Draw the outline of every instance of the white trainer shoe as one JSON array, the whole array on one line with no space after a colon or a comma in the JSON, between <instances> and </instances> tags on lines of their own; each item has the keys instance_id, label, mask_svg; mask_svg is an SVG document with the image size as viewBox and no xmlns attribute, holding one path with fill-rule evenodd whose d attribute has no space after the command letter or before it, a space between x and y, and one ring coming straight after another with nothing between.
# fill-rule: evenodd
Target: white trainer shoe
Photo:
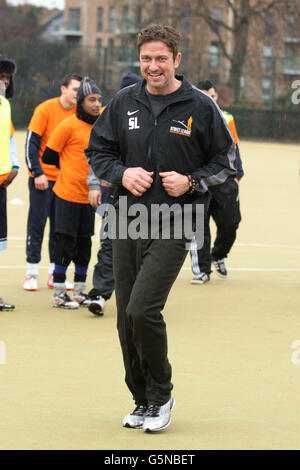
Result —
<instances>
[{"instance_id":1,"label":"white trainer shoe","mask_svg":"<svg viewBox=\"0 0 300 470\"><path fill-rule=\"evenodd\" d=\"M36 291L38 288L38 277L37 275L27 274L25 280L24 285L23 283L23 288L28 291Z\"/></svg>"},{"instance_id":2,"label":"white trainer shoe","mask_svg":"<svg viewBox=\"0 0 300 470\"><path fill-rule=\"evenodd\" d=\"M90 301L90 302L88 306L89 311L95 315L97 316L101 316L104 314L105 306L105 299L101 296L97 296L99 297L93 298Z\"/></svg>"},{"instance_id":3,"label":"white trainer shoe","mask_svg":"<svg viewBox=\"0 0 300 470\"><path fill-rule=\"evenodd\" d=\"M170 412L174 409L175 403L175 399L171 397L169 401L162 406L156 405L149 405L144 418L143 429L146 432L151 432L160 431L164 429L170 425Z\"/></svg>"},{"instance_id":4,"label":"white trainer shoe","mask_svg":"<svg viewBox=\"0 0 300 470\"><path fill-rule=\"evenodd\" d=\"M216 274L221 278L226 279L228 274L228 273L226 269L224 259L220 259L218 260L212 260L213 265L215 266Z\"/></svg>"},{"instance_id":5,"label":"white trainer shoe","mask_svg":"<svg viewBox=\"0 0 300 470\"><path fill-rule=\"evenodd\" d=\"M64 292L63 292L59 294L54 294L52 298L52 306L54 307L68 309L78 309L79 305L76 301L70 299L70 297Z\"/></svg>"},{"instance_id":6,"label":"white trainer shoe","mask_svg":"<svg viewBox=\"0 0 300 470\"><path fill-rule=\"evenodd\" d=\"M123 427L134 428L138 429L143 427L144 420L145 414L147 410L147 406L143 405L137 405L133 412L125 416L123 420Z\"/></svg>"},{"instance_id":7,"label":"white trainer shoe","mask_svg":"<svg viewBox=\"0 0 300 470\"><path fill-rule=\"evenodd\" d=\"M86 283L84 282L74 282L74 287L72 299L82 306L87 307L89 306L91 300L88 295L88 294L85 293L86 287Z\"/></svg>"},{"instance_id":8,"label":"white trainer shoe","mask_svg":"<svg viewBox=\"0 0 300 470\"><path fill-rule=\"evenodd\" d=\"M210 275L203 272L202 272L198 275L194 276L194 278L189 282L192 284L203 284L210 281Z\"/></svg>"}]
</instances>

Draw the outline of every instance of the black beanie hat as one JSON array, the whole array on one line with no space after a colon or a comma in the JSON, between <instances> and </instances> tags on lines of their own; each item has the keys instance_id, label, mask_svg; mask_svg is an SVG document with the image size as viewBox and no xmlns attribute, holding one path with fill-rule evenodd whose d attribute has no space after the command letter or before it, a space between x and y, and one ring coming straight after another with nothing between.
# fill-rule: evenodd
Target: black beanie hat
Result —
<instances>
[{"instance_id":1,"label":"black beanie hat","mask_svg":"<svg viewBox=\"0 0 300 470\"><path fill-rule=\"evenodd\" d=\"M16 70L16 63L11 59L7 58L0 54L0 73L6 73L10 74L10 83L7 89L6 90L6 98L12 98L14 93L14 86L13 75L15 74Z\"/></svg>"},{"instance_id":2,"label":"black beanie hat","mask_svg":"<svg viewBox=\"0 0 300 470\"><path fill-rule=\"evenodd\" d=\"M77 105L79 105L83 100L88 95L96 93L101 95L102 97L102 93L100 89L93 80L86 76L82 79L77 94Z\"/></svg>"},{"instance_id":3,"label":"black beanie hat","mask_svg":"<svg viewBox=\"0 0 300 470\"><path fill-rule=\"evenodd\" d=\"M131 72L126 72L128 73L124 74L121 80L120 85L120 89L121 89L134 84L140 81L142 79L139 76Z\"/></svg>"},{"instance_id":4,"label":"black beanie hat","mask_svg":"<svg viewBox=\"0 0 300 470\"><path fill-rule=\"evenodd\" d=\"M85 97L91 94L96 93L102 95L102 93L100 89L93 80L86 76L82 80L79 87L77 94L77 103L76 114L78 118L90 124L92 124L96 121L97 117L91 115L86 113L82 107L82 103Z\"/></svg>"}]
</instances>

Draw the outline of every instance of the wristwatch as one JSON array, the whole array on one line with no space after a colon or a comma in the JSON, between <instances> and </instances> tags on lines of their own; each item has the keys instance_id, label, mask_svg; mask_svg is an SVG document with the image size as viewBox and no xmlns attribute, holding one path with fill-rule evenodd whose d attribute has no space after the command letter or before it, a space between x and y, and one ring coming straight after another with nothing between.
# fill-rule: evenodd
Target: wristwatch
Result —
<instances>
[{"instance_id":1,"label":"wristwatch","mask_svg":"<svg viewBox=\"0 0 300 470\"><path fill-rule=\"evenodd\" d=\"M190 175L187 175L189 180L189 187L188 194L192 194L195 190L196 188L197 180L194 176Z\"/></svg>"}]
</instances>

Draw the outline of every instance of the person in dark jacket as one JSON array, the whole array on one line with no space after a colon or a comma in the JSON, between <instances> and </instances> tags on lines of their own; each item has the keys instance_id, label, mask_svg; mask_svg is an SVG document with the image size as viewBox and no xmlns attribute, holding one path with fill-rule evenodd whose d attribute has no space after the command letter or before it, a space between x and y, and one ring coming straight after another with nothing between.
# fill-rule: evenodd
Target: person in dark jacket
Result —
<instances>
[{"instance_id":1,"label":"person in dark jacket","mask_svg":"<svg viewBox=\"0 0 300 470\"><path fill-rule=\"evenodd\" d=\"M227 278L227 271L224 260L228 255L235 241L238 227L241 220L239 197L239 181L243 177L244 173L238 145L239 139L237 133L234 119L232 115L225 111L221 111L228 125L235 143L236 155L237 175L229 177L223 184L217 186L212 193L208 211L205 218L204 227L204 242L202 247L197 246L196 240L192 241L190 254L191 252L192 269L194 276L190 282L193 284L203 284L210 281L211 267L213 263L217 275L223 279ZM217 102L218 98L218 94L215 85L209 80L204 80L198 83L197 87ZM217 234L211 251L210 216L215 221L217 228Z\"/></svg>"},{"instance_id":2,"label":"person in dark jacket","mask_svg":"<svg viewBox=\"0 0 300 470\"><path fill-rule=\"evenodd\" d=\"M168 359L166 326L162 313L170 290L179 273L188 252L187 241L191 238L187 235L177 236L175 225L180 215L169 218L169 236L163 236L166 225L165 213L159 220L159 226L152 232L154 222L151 214L158 206L165 209L174 208L174 204L183 211L185 205L196 210L198 205L207 206L210 186L222 183L230 175L236 173L235 165L234 144L227 126L214 102L192 85L184 77L174 74L180 63L181 55L179 51L180 33L170 26L153 24L143 29L138 36L138 49L141 73L143 81L119 91L111 101L93 127L86 154L96 176L113 184L116 188L113 246L113 265L118 318L117 325L126 373L125 380L137 407L123 419L123 426L151 431L160 431L170 425L170 413L176 403L172 397L171 366ZM142 233L137 237L133 230L134 224L140 221L134 216L140 210L148 216L139 223Z\"/></svg>"}]
</instances>

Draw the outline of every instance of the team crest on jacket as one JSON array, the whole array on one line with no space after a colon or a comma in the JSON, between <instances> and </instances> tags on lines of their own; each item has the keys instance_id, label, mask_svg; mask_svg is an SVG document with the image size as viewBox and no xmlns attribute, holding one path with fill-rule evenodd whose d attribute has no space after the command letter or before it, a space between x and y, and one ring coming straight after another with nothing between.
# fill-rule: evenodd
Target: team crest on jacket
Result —
<instances>
[{"instance_id":1,"label":"team crest on jacket","mask_svg":"<svg viewBox=\"0 0 300 470\"><path fill-rule=\"evenodd\" d=\"M191 129L193 120L192 116L190 116L186 124L182 121L177 120L173 120L174 123L180 124L180 128L177 124L177 126L171 126L170 128L170 132L173 133L189 137L191 136Z\"/></svg>"}]
</instances>

